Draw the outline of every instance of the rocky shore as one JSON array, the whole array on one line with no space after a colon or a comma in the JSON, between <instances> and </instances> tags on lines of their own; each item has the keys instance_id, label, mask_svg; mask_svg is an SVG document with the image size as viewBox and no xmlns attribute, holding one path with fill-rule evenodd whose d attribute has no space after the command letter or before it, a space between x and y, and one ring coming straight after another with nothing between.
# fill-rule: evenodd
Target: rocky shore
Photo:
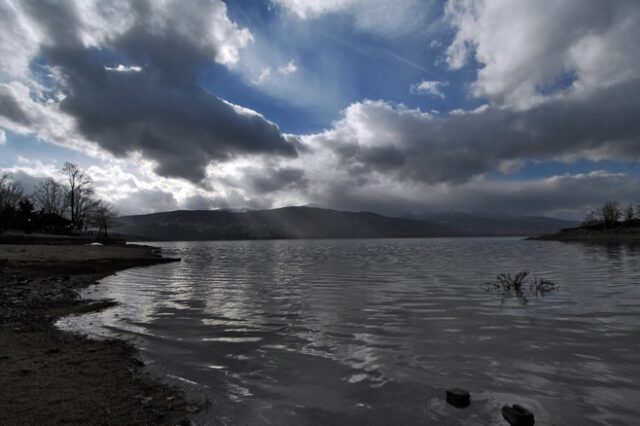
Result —
<instances>
[{"instance_id":1,"label":"rocky shore","mask_svg":"<svg viewBox=\"0 0 640 426\"><path fill-rule=\"evenodd\" d=\"M156 381L145 371L144 364L136 358L136 351L125 343L113 340L99 341L59 331L53 325L60 316L102 309L111 305L112 301L83 301L79 299L79 290L116 271L135 266L150 265L174 260L162 258L152 247L134 246L4 245L0 246L0 384L0 425L70 424L169 424L191 424L186 414L197 411L198 407L188 403L179 389Z\"/></svg>"}]
</instances>

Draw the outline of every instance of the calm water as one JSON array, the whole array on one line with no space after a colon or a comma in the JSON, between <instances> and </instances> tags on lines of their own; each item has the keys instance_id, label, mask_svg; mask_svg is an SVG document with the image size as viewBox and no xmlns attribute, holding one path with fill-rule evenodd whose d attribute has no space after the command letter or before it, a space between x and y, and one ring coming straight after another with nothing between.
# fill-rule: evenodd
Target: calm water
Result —
<instances>
[{"instance_id":1,"label":"calm water","mask_svg":"<svg viewBox=\"0 0 640 426\"><path fill-rule=\"evenodd\" d=\"M160 243L166 256L180 256L183 262L129 270L107 278L85 293L88 298L113 298L122 304L104 312L61 320L60 327L106 336L123 336L134 341L155 368L184 382L195 395L207 395L213 406L198 421L212 423L281 425L330 424L436 424L503 425L499 407L518 402L535 411L537 424L639 424L640 414L640 248L625 246L610 247L510 239L414 239L410 240L335 240ZM501 306L499 296L483 292L478 286L501 272L515 273L521 270L555 281L561 290L520 306L513 298ZM444 389L456 385L472 392L472 406L462 411L444 404Z\"/></svg>"}]
</instances>

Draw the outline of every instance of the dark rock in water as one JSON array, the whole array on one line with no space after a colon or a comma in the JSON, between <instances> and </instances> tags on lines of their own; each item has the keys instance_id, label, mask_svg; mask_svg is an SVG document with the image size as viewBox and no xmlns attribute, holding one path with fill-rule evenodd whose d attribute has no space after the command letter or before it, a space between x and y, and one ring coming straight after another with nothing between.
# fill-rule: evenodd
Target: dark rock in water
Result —
<instances>
[{"instance_id":1,"label":"dark rock in water","mask_svg":"<svg viewBox=\"0 0 640 426\"><path fill-rule=\"evenodd\" d=\"M535 422L533 413L527 409L515 403L512 407L506 406L506 405L502 407L502 414L504 419L512 426L533 426Z\"/></svg>"},{"instance_id":2,"label":"dark rock in water","mask_svg":"<svg viewBox=\"0 0 640 426\"><path fill-rule=\"evenodd\" d=\"M451 388L446 391L446 399L447 403L455 407L460 408L467 408L470 404L470 393L464 389L456 388Z\"/></svg>"}]
</instances>

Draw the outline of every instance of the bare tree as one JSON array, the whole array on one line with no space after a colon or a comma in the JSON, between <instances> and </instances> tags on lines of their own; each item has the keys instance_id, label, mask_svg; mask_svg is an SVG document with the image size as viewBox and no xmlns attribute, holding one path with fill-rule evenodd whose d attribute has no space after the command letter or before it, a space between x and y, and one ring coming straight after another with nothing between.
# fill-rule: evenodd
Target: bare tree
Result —
<instances>
[{"instance_id":1,"label":"bare tree","mask_svg":"<svg viewBox=\"0 0 640 426\"><path fill-rule=\"evenodd\" d=\"M108 230L111 226L117 214L109 204L100 200L96 204L95 208L93 210L92 214L92 218L94 223L98 228L98 233L104 237L108 237Z\"/></svg>"},{"instance_id":2,"label":"bare tree","mask_svg":"<svg viewBox=\"0 0 640 426\"><path fill-rule=\"evenodd\" d=\"M55 214L61 217L67 207L66 198L63 187L52 178L47 178L36 186L32 195L36 210L46 214Z\"/></svg>"},{"instance_id":3,"label":"bare tree","mask_svg":"<svg viewBox=\"0 0 640 426\"><path fill-rule=\"evenodd\" d=\"M62 170L65 176L67 183L67 203L69 210L69 218L73 229L81 232L86 224L87 214L95 207L96 202L93 198L94 191L91 178L84 174L77 164L66 162Z\"/></svg>"},{"instance_id":4,"label":"bare tree","mask_svg":"<svg viewBox=\"0 0 640 426\"><path fill-rule=\"evenodd\" d=\"M12 181L13 176L9 172L4 174L0 175L0 207L4 207L6 206L10 207L15 208L22 197L23 193L22 187L18 184Z\"/></svg>"},{"instance_id":5,"label":"bare tree","mask_svg":"<svg viewBox=\"0 0 640 426\"><path fill-rule=\"evenodd\" d=\"M622 215L621 209L619 207L618 203L614 201L608 201L601 209L601 219L603 223L607 226L613 226L617 224Z\"/></svg>"},{"instance_id":6,"label":"bare tree","mask_svg":"<svg viewBox=\"0 0 640 426\"><path fill-rule=\"evenodd\" d=\"M590 210L585 217L582 223L583 226L587 226L599 224L600 220L596 211L594 210Z\"/></svg>"},{"instance_id":7,"label":"bare tree","mask_svg":"<svg viewBox=\"0 0 640 426\"><path fill-rule=\"evenodd\" d=\"M0 232L3 232L11 226L13 221L18 204L22 197L23 193L22 187L18 184L12 181L12 175L8 173L0 175Z\"/></svg>"},{"instance_id":8,"label":"bare tree","mask_svg":"<svg viewBox=\"0 0 640 426\"><path fill-rule=\"evenodd\" d=\"M630 221L634 219L635 217L635 212L633 204L629 204L625 210L624 215L625 222L626 221Z\"/></svg>"}]
</instances>

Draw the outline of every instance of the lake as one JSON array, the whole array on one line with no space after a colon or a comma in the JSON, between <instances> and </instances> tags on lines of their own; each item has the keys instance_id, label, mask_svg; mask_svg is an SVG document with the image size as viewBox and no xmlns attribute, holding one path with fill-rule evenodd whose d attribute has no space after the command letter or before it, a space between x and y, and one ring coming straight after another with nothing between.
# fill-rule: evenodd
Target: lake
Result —
<instances>
[{"instance_id":1,"label":"lake","mask_svg":"<svg viewBox=\"0 0 640 426\"><path fill-rule=\"evenodd\" d=\"M534 411L537 424L638 424L640 413L640 247L590 245L511 238L450 239L316 240L235 241L148 243L162 248L163 255L182 258L182 262L130 269L108 277L83 292L86 298L113 298L121 304L103 312L64 318L58 324L60 328L100 336L123 337L138 346L151 368L184 384L193 397L210 400L211 406L195 418L200 422L214 424L302 425L325 424L471 425L506 424L500 414L501 405L519 403ZM554 281L561 288L542 297L531 296L527 305L485 291L479 286L500 274L522 272ZM472 406L461 410L445 404L444 395L448 387L463 387L471 392Z\"/></svg>"}]
</instances>

